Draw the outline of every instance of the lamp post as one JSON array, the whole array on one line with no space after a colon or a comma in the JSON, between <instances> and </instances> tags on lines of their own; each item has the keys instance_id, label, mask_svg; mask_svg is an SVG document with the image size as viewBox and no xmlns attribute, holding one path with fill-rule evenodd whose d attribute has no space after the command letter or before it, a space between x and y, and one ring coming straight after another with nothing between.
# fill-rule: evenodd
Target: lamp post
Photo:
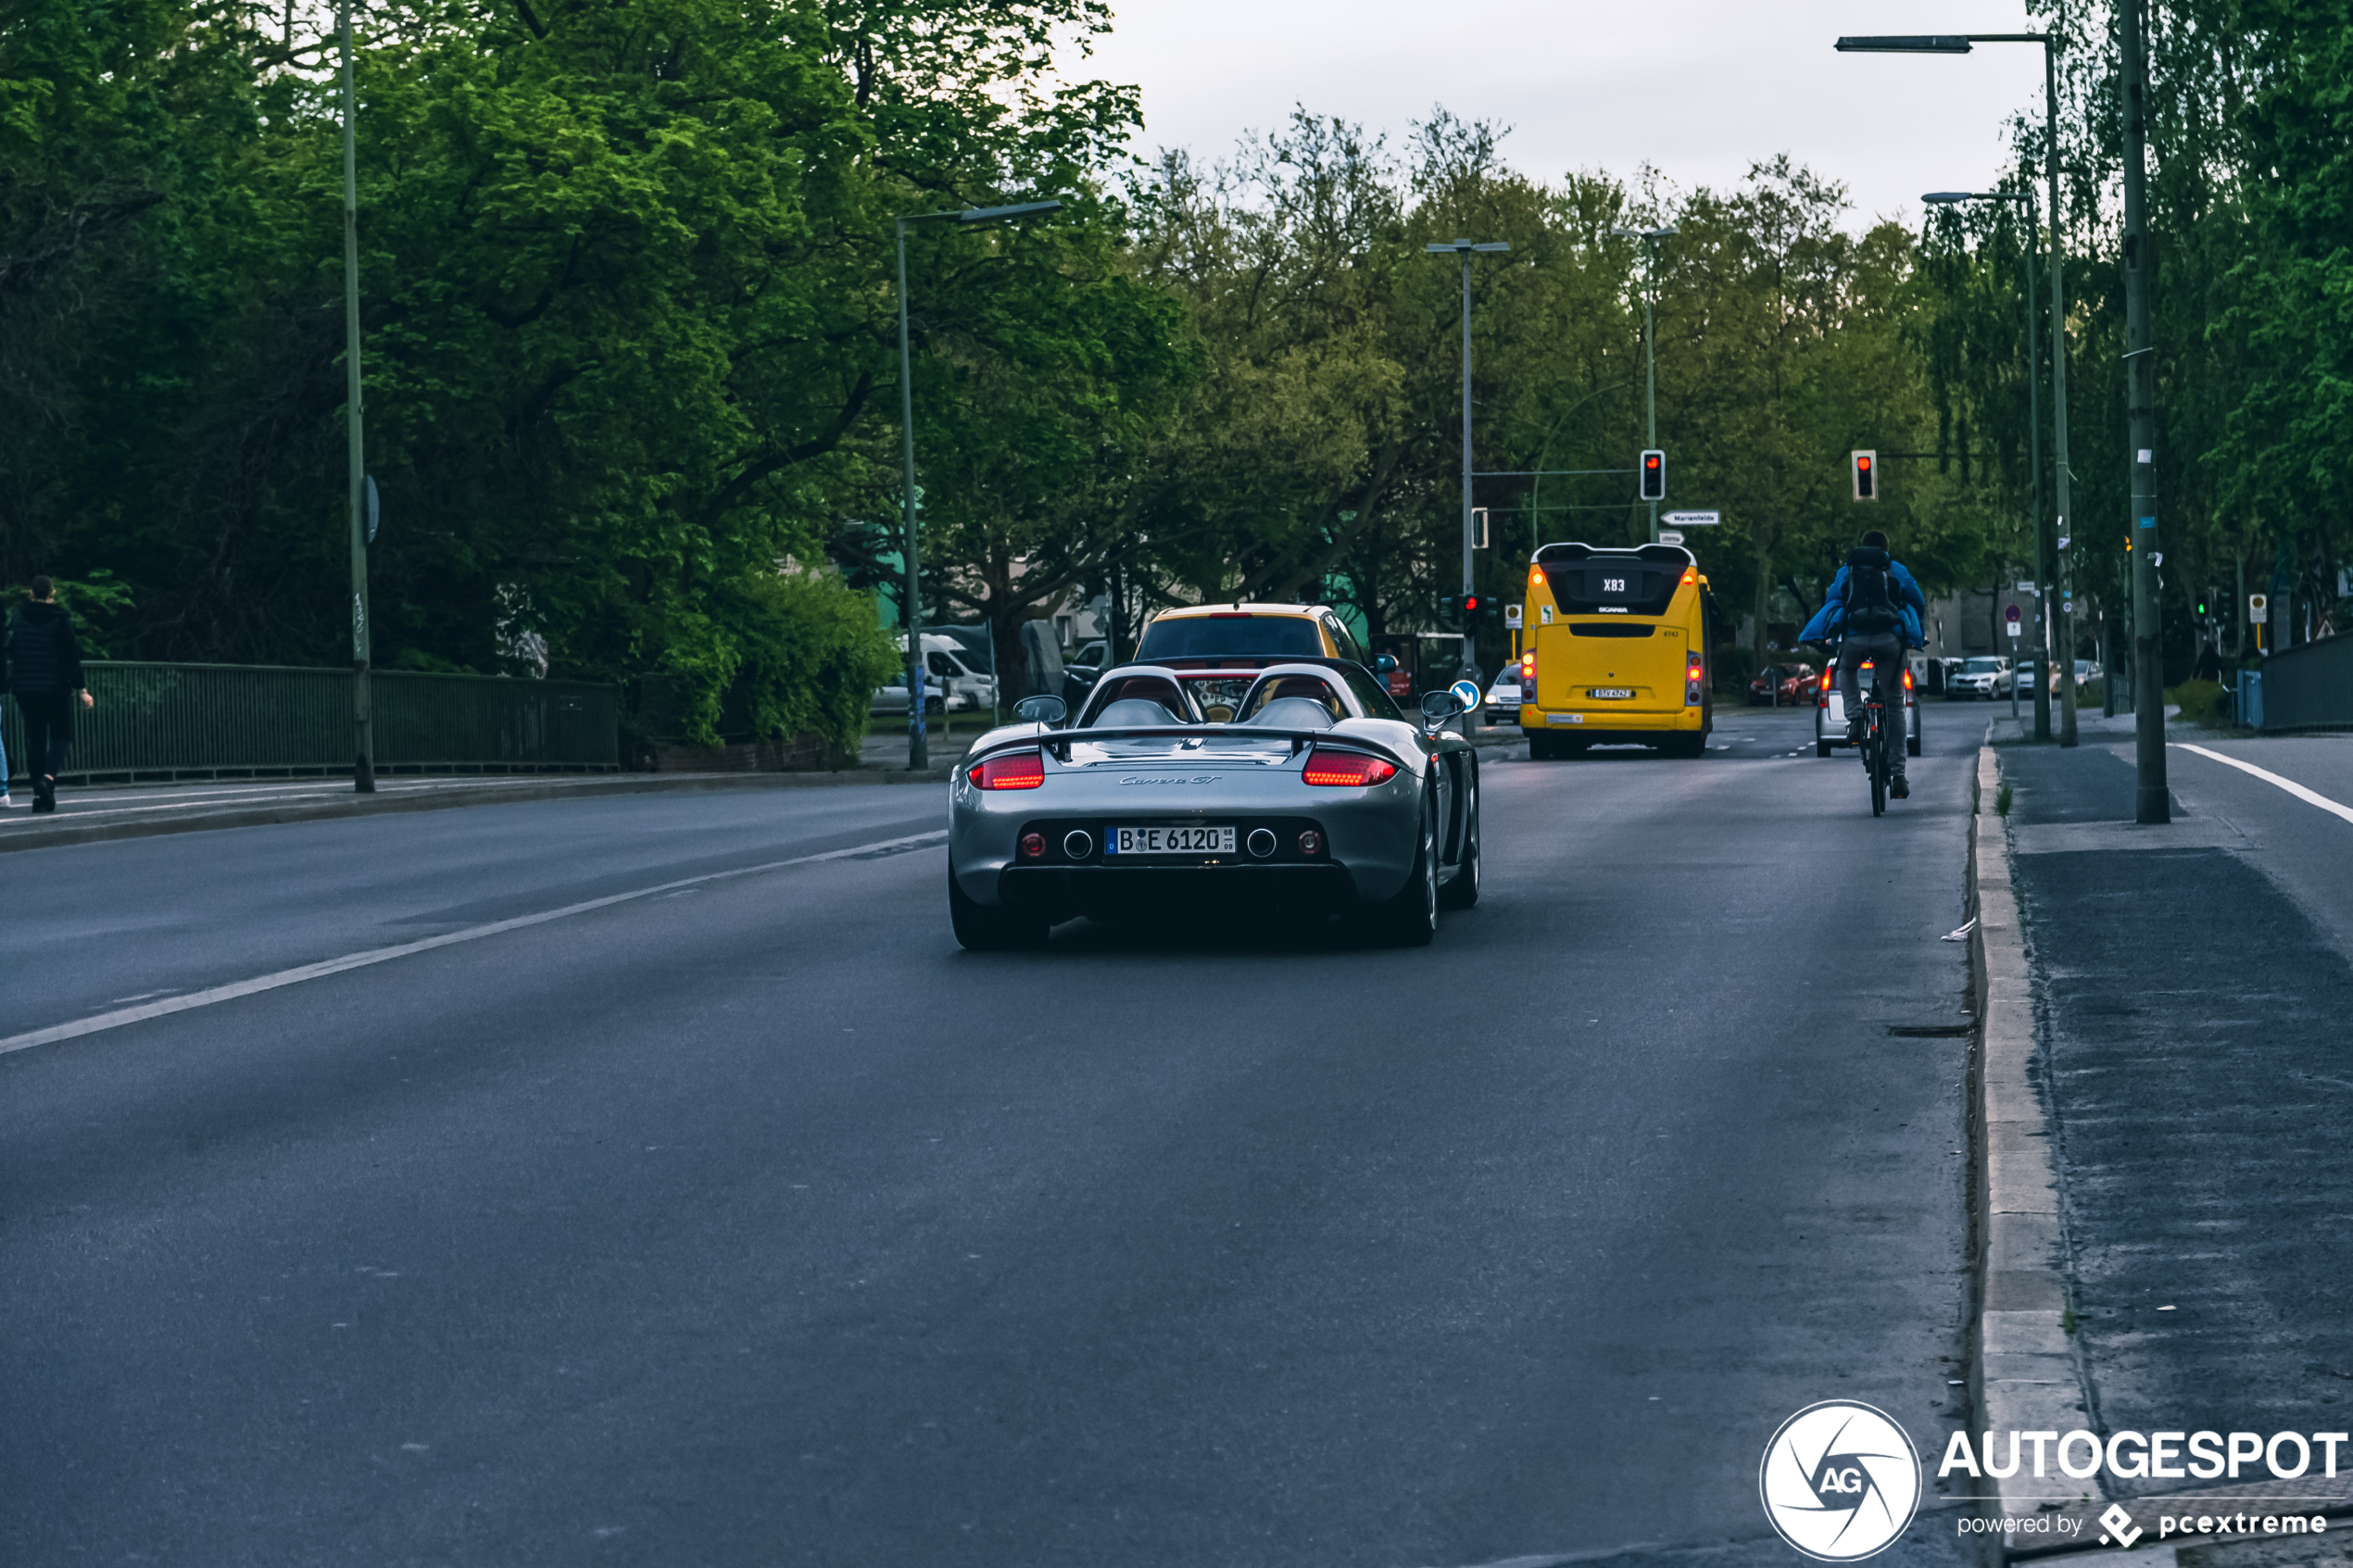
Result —
<instances>
[{"instance_id":1,"label":"lamp post","mask_svg":"<svg viewBox=\"0 0 2353 1568\"><path fill-rule=\"evenodd\" d=\"M2149 298L2150 262L2145 216L2145 124L2146 78L2142 0L2121 0L2118 12L2122 57L2123 223L2121 247L2125 287L2127 440L2133 449L2131 555L2133 621L2133 687L2136 736L2136 822L2147 825L2171 822L2166 758L2158 569L2160 562L2154 470L2156 381Z\"/></svg>"},{"instance_id":2,"label":"lamp post","mask_svg":"<svg viewBox=\"0 0 2353 1568\"><path fill-rule=\"evenodd\" d=\"M1655 449L1659 445L1656 426L1655 356L1655 278L1656 241L1678 234L1678 228L1670 226L1642 230L1616 227L1609 232L1617 237L1641 237L1644 242L1644 339L1648 413L1647 425L1647 447ZM1654 499L1649 506L1649 542L1659 542L1658 502Z\"/></svg>"},{"instance_id":3,"label":"lamp post","mask_svg":"<svg viewBox=\"0 0 2353 1568\"><path fill-rule=\"evenodd\" d=\"M2048 656L2055 641L2060 674L2059 742L2063 747L2077 745L2076 690L2066 553L2071 532L2067 379L2068 345L2063 282L2062 208L2059 189L2055 56L2064 40L2051 32L1940 35L1841 36L1835 46L1841 52L1969 54L1979 42L2038 44L2044 50L2046 120L2046 174L2051 227L2049 255L2050 313L2054 336L2053 360L2056 526L2038 512L2036 522L2038 585ZM2050 738L2045 684L2038 682L2037 739ZM2055 618L2048 611L2049 599L2056 589L2060 607Z\"/></svg>"},{"instance_id":4,"label":"lamp post","mask_svg":"<svg viewBox=\"0 0 2353 1568\"><path fill-rule=\"evenodd\" d=\"M1508 252L1509 242L1476 243L1459 238L1450 243L1431 243L1425 245L1428 253L1458 253L1461 257L1462 373L1461 500L1462 524L1462 592L1466 596L1475 593L1474 570L1472 358L1470 260L1473 254ZM1466 624L1464 633L1463 663L1466 668L1473 664L1472 633Z\"/></svg>"},{"instance_id":5,"label":"lamp post","mask_svg":"<svg viewBox=\"0 0 2353 1568\"><path fill-rule=\"evenodd\" d=\"M909 707L909 770L920 771L928 768L924 707L924 668L919 586L919 540L917 518L905 238L909 223L947 220L967 226L1058 210L1062 205L1058 199L990 207L947 210L899 216L895 220L898 282L899 350L901 389L905 580L902 620L907 631L907 684Z\"/></svg>"},{"instance_id":6,"label":"lamp post","mask_svg":"<svg viewBox=\"0 0 2353 1568\"><path fill-rule=\"evenodd\" d=\"M2030 396L2030 460L2032 478L2032 516L2035 519L2039 555L2043 512L2039 397L2039 337L2033 296L2033 261L2038 219L2032 188L2019 192L1931 192L1921 198L1931 205L1952 206L1973 201L2021 202L2026 209L2027 241L2024 249L2024 303L2026 320L2026 380ZM2047 676L2051 625L2050 605L2053 586L2046 577L2038 583L2036 636L2046 656L2033 677L2033 709L2037 739L2048 739L2050 733L2050 695ZM2016 682L2013 678L2013 719L2016 715ZM2045 570L2038 563L2038 574Z\"/></svg>"},{"instance_id":7,"label":"lamp post","mask_svg":"<svg viewBox=\"0 0 2353 1568\"><path fill-rule=\"evenodd\" d=\"M355 793L374 793L367 547L364 514L365 485L357 229L355 107L350 0L342 0L339 8L345 215L344 235L346 345L347 503L354 684L352 694L355 749Z\"/></svg>"}]
</instances>

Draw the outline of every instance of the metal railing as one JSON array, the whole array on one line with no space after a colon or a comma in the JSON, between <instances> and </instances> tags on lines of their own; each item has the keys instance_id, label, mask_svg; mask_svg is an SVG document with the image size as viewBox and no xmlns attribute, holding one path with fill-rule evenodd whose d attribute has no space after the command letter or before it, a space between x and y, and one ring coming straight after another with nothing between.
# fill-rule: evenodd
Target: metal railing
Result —
<instances>
[{"instance_id":1,"label":"metal railing","mask_svg":"<svg viewBox=\"0 0 2353 1568\"><path fill-rule=\"evenodd\" d=\"M2337 635L2267 656L2262 670L2259 723L2264 733L2324 729L2353 729L2353 636Z\"/></svg>"},{"instance_id":2,"label":"metal railing","mask_svg":"<svg viewBox=\"0 0 2353 1568\"><path fill-rule=\"evenodd\" d=\"M83 669L96 707L76 712L74 742L60 780L70 782L350 772L355 762L349 670L87 660ZM371 677L379 771L602 771L620 766L615 689L594 683L378 671ZM20 712L7 700L0 722L13 778L28 777Z\"/></svg>"}]
</instances>

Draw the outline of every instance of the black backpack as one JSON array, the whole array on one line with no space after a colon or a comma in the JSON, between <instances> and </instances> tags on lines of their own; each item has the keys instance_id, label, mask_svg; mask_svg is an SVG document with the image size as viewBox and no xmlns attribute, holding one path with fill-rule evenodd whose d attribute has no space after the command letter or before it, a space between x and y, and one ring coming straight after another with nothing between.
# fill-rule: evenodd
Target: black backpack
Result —
<instances>
[{"instance_id":1,"label":"black backpack","mask_svg":"<svg viewBox=\"0 0 2353 1568\"><path fill-rule=\"evenodd\" d=\"M1845 626L1849 632L1869 634L1891 632L1902 622L1891 556L1883 549L1859 546L1846 557L1847 579L1843 593Z\"/></svg>"}]
</instances>

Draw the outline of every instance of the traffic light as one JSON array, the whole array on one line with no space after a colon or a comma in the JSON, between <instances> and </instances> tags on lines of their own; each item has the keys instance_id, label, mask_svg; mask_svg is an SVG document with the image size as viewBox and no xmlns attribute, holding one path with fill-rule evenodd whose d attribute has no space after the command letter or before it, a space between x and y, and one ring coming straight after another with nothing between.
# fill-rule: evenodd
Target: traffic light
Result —
<instances>
[{"instance_id":1,"label":"traffic light","mask_svg":"<svg viewBox=\"0 0 2353 1568\"><path fill-rule=\"evenodd\" d=\"M1646 449L1640 454L1640 498L1645 501L1659 501L1665 499L1664 462L1665 453L1659 449Z\"/></svg>"},{"instance_id":2,"label":"traffic light","mask_svg":"<svg viewBox=\"0 0 2353 1568\"><path fill-rule=\"evenodd\" d=\"M1442 618L1455 621L1460 630L1466 632L1475 630L1482 615L1492 602L1490 596L1469 595L1450 596L1441 601L1441 610Z\"/></svg>"},{"instance_id":3,"label":"traffic light","mask_svg":"<svg viewBox=\"0 0 2353 1568\"><path fill-rule=\"evenodd\" d=\"M2195 618L2202 622L2209 614L2208 596L2197 596L2195 604Z\"/></svg>"},{"instance_id":4,"label":"traffic light","mask_svg":"<svg viewBox=\"0 0 2353 1568\"><path fill-rule=\"evenodd\" d=\"M1859 501L1874 501L1878 499L1876 482L1876 450L1854 450L1850 454L1854 500Z\"/></svg>"}]
</instances>

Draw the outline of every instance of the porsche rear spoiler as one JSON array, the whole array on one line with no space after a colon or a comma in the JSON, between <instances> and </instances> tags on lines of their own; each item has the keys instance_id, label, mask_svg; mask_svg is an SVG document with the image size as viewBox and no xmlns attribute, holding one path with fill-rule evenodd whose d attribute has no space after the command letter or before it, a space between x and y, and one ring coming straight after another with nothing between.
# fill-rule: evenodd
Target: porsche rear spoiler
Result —
<instances>
[{"instance_id":1,"label":"porsche rear spoiler","mask_svg":"<svg viewBox=\"0 0 2353 1568\"><path fill-rule=\"evenodd\" d=\"M1293 758L1312 745L1376 756L1413 771L1418 763L1365 737L1335 734L1332 731L1290 729L1247 724L1210 724L1194 725L1093 727L1083 730L1054 730L1032 736L1009 737L966 755L965 765L1009 752L1038 747L1052 750L1060 762L1069 763L1071 744L1079 741L1164 737L1289 740Z\"/></svg>"}]
</instances>

